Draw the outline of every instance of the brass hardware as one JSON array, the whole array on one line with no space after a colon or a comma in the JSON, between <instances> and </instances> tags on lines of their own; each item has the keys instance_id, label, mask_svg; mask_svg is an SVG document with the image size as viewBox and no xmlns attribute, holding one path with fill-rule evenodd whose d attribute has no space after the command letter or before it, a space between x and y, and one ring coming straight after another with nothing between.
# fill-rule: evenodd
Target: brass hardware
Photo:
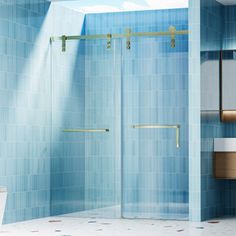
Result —
<instances>
[{"instance_id":1,"label":"brass hardware","mask_svg":"<svg viewBox=\"0 0 236 236\"><path fill-rule=\"evenodd\" d=\"M236 120L236 110L221 110L220 113L221 122L235 122Z\"/></svg>"},{"instance_id":2,"label":"brass hardware","mask_svg":"<svg viewBox=\"0 0 236 236\"><path fill-rule=\"evenodd\" d=\"M169 31L171 35L171 48L175 48L176 44L175 41L176 43L175 38L176 32L176 28L174 26L170 26L169 29Z\"/></svg>"},{"instance_id":3,"label":"brass hardware","mask_svg":"<svg viewBox=\"0 0 236 236\"><path fill-rule=\"evenodd\" d=\"M176 129L176 147L179 148L180 148L180 125L132 125L132 128L137 129Z\"/></svg>"},{"instance_id":4,"label":"brass hardware","mask_svg":"<svg viewBox=\"0 0 236 236\"><path fill-rule=\"evenodd\" d=\"M176 147L179 148L180 148L180 126L178 126L180 125L176 126Z\"/></svg>"},{"instance_id":5,"label":"brass hardware","mask_svg":"<svg viewBox=\"0 0 236 236\"><path fill-rule=\"evenodd\" d=\"M62 37L62 52L65 52L66 50L66 42L67 38L64 34Z\"/></svg>"},{"instance_id":6,"label":"brass hardware","mask_svg":"<svg viewBox=\"0 0 236 236\"><path fill-rule=\"evenodd\" d=\"M171 41L171 48L175 48L176 44L175 43L175 38L172 38Z\"/></svg>"},{"instance_id":7,"label":"brass hardware","mask_svg":"<svg viewBox=\"0 0 236 236\"><path fill-rule=\"evenodd\" d=\"M161 36L170 36L171 34L169 31L167 32L136 32L138 33L132 32L130 33L130 37L140 37L144 36L148 37ZM87 35L75 36L77 35L71 36L66 36L66 40L77 40L96 39L107 39L107 34L99 34L97 35ZM116 39L119 38L125 38L128 36L125 34L112 34L112 38ZM187 30L182 30L181 31L177 31L176 30L175 35L186 35L190 32ZM59 40L63 40L62 39L63 36L55 37L53 36L50 38L52 42Z\"/></svg>"},{"instance_id":8,"label":"brass hardware","mask_svg":"<svg viewBox=\"0 0 236 236\"><path fill-rule=\"evenodd\" d=\"M107 34L107 49L110 49L111 47L111 41L112 35L111 34Z\"/></svg>"},{"instance_id":9,"label":"brass hardware","mask_svg":"<svg viewBox=\"0 0 236 236\"><path fill-rule=\"evenodd\" d=\"M175 46L175 39L176 35L186 35L190 32L187 30L182 30L178 31L174 28L176 27L171 26L167 32L131 32L131 30L128 34L129 37L127 37L127 32L124 34L111 34L111 38L117 39L118 38L123 38L140 37L144 36L145 37L165 36L171 36L172 41L170 45ZM62 50L65 50L66 48L66 41L69 40L78 40L97 39L106 39L108 38L108 34L100 34L96 35L85 35L77 36L79 35L69 36L65 36L65 35L57 37L52 37L50 38L51 42L58 40L62 40L64 45L64 47L62 44Z\"/></svg>"},{"instance_id":10,"label":"brass hardware","mask_svg":"<svg viewBox=\"0 0 236 236\"><path fill-rule=\"evenodd\" d=\"M131 43L130 39L131 33L131 28L130 30L129 28L125 30L126 36L126 47L129 51L131 48Z\"/></svg>"},{"instance_id":11,"label":"brass hardware","mask_svg":"<svg viewBox=\"0 0 236 236\"><path fill-rule=\"evenodd\" d=\"M87 133L94 133L105 132L109 132L109 129L64 129L63 132L72 132Z\"/></svg>"}]
</instances>

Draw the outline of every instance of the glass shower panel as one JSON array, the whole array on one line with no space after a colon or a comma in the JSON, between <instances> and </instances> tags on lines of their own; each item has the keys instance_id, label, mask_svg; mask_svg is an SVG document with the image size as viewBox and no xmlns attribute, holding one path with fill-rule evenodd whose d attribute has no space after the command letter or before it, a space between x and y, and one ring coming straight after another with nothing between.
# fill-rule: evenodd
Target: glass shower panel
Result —
<instances>
[{"instance_id":1,"label":"glass shower panel","mask_svg":"<svg viewBox=\"0 0 236 236\"><path fill-rule=\"evenodd\" d=\"M125 42L122 48L123 58L122 81L122 107L123 111L122 120L122 130L123 134L122 145L122 182L123 186L122 203L122 211L123 217L130 218L180 219L186 219L188 215L188 101L188 49L187 36L180 36L176 42L176 48L170 48L170 39L167 37L159 38L161 37L136 38L131 41L131 50L126 50Z\"/></svg>"},{"instance_id":2,"label":"glass shower panel","mask_svg":"<svg viewBox=\"0 0 236 236\"><path fill-rule=\"evenodd\" d=\"M110 49L107 49L107 40L96 40L88 41L87 39L85 53L85 126L90 127L94 129L101 128L107 129L108 132L99 135L96 133L86 133L85 154L85 210L88 210L89 216L97 216L119 218L121 215L121 153L121 129L120 131L121 120L121 44L119 40L113 40Z\"/></svg>"},{"instance_id":3,"label":"glass shower panel","mask_svg":"<svg viewBox=\"0 0 236 236\"><path fill-rule=\"evenodd\" d=\"M52 215L58 215L65 214L70 217L120 217L121 213L120 209L121 187L121 170L120 166L121 134L120 128L121 116L120 108L121 106L120 85L121 81L121 58L120 41L112 40L112 47L108 50L106 40L81 40L79 41L68 41L66 47L66 52L61 52L61 42L53 42L52 47L52 136L51 181L51 211Z\"/></svg>"}]
</instances>

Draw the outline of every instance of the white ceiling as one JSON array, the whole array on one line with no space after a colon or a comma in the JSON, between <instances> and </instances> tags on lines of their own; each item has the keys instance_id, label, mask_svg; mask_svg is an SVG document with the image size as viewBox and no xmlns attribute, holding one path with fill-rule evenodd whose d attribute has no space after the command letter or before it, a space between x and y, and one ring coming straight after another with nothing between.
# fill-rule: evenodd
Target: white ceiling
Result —
<instances>
[{"instance_id":1,"label":"white ceiling","mask_svg":"<svg viewBox=\"0 0 236 236\"><path fill-rule=\"evenodd\" d=\"M78 1L74 0L73 1L69 0L51 0L49 1L55 2L66 7L68 7L74 10L85 13L90 13L109 12L132 11L148 10L159 9L165 9L184 8L188 8L188 0L76 0Z\"/></svg>"},{"instance_id":2,"label":"white ceiling","mask_svg":"<svg viewBox=\"0 0 236 236\"><path fill-rule=\"evenodd\" d=\"M215 0L218 2L224 5L236 5L236 0Z\"/></svg>"}]
</instances>

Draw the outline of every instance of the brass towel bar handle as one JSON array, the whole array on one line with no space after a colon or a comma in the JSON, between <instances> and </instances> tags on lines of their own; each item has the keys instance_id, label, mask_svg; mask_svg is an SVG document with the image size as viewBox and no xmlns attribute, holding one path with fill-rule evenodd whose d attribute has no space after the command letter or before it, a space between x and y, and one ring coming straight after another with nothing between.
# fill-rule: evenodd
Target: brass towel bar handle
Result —
<instances>
[{"instance_id":1,"label":"brass towel bar handle","mask_svg":"<svg viewBox=\"0 0 236 236\"><path fill-rule=\"evenodd\" d=\"M178 125L132 125L132 128L137 129L176 129L176 147L179 148L180 148L180 125L176 124Z\"/></svg>"},{"instance_id":2,"label":"brass towel bar handle","mask_svg":"<svg viewBox=\"0 0 236 236\"><path fill-rule=\"evenodd\" d=\"M107 129L64 129L63 132L69 132L74 133L72 132L79 133L97 133L108 132L111 130Z\"/></svg>"},{"instance_id":3,"label":"brass towel bar handle","mask_svg":"<svg viewBox=\"0 0 236 236\"><path fill-rule=\"evenodd\" d=\"M176 147L179 148L180 148L180 125L132 125L132 128L137 129L176 129ZM97 133L108 132L111 130L107 129L64 129L63 132L67 132L71 133L75 132L76 133Z\"/></svg>"}]
</instances>

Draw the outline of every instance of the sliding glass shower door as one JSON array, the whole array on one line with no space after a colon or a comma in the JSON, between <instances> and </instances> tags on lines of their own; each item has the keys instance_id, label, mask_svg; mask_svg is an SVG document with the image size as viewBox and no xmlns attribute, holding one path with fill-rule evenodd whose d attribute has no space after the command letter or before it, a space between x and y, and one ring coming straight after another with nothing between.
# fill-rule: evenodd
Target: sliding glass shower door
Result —
<instances>
[{"instance_id":1,"label":"sliding glass shower door","mask_svg":"<svg viewBox=\"0 0 236 236\"><path fill-rule=\"evenodd\" d=\"M102 134L96 133L87 133L85 140L85 209L89 211L89 216L99 216L109 218L119 218L121 215L121 207L120 203L121 195L121 132L120 128L121 118L121 69L121 45L119 40L113 40L110 48L107 48L107 40L93 40L86 42L85 55L85 127L90 127L94 129L101 128L106 129L106 132Z\"/></svg>"},{"instance_id":2,"label":"sliding glass shower door","mask_svg":"<svg viewBox=\"0 0 236 236\"><path fill-rule=\"evenodd\" d=\"M108 218L121 217L121 131L120 127L121 121L121 48L120 41L113 40L110 50L108 49L106 40L82 40L76 41L66 42L66 52L61 52L61 42L52 43L52 148L51 171L51 211L52 215L59 215L66 214L66 216L79 217L104 217Z\"/></svg>"},{"instance_id":3,"label":"sliding glass shower door","mask_svg":"<svg viewBox=\"0 0 236 236\"><path fill-rule=\"evenodd\" d=\"M122 215L126 218L144 218L167 219L184 219L188 217L188 129L188 49L187 36L183 36L176 44L176 48L171 48L169 37L158 38L156 37L136 38L131 41L131 49L127 50L124 41L122 53L123 55L122 66L122 140Z\"/></svg>"},{"instance_id":4,"label":"sliding glass shower door","mask_svg":"<svg viewBox=\"0 0 236 236\"><path fill-rule=\"evenodd\" d=\"M66 52L61 52L61 42L52 44L52 130L51 175L51 215L63 215L75 217L131 218L184 219L188 218L188 48L187 35L179 36L175 49L170 46L170 37L143 37L131 39L130 50L126 39L112 39L109 46L109 41L100 39L90 40L71 41L66 43Z\"/></svg>"}]
</instances>

